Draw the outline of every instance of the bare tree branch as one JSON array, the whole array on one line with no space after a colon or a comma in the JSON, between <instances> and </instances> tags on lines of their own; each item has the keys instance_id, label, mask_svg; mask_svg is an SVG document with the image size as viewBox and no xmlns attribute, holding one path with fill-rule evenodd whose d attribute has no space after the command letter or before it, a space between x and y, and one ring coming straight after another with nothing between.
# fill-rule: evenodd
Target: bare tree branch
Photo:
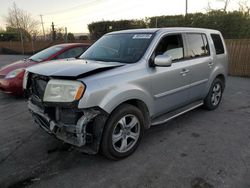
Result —
<instances>
[{"instance_id":1,"label":"bare tree branch","mask_svg":"<svg viewBox=\"0 0 250 188\"><path fill-rule=\"evenodd\" d=\"M222 9L219 10L221 10L225 12L226 12L228 7L231 0L216 0L222 2L223 2L224 5ZM212 1L208 0L207 7L206 9L208 13L209 12L213 10L214 10L211 5L211 2Z\"/></svg>"},{"instance_id":2,"label":"bare tree branch","mask_svg":"<svg viewBox=\"0 0 250 188\"><path fill-rule=\"evenodd\" d=\"M239 11L246 14L250 14L250 9L249 0L240 0L238 4L239 4Z\"/></svg>"},{"instance_id":3,"label":"bare tree branch","mask_svg":"<svg viewBox=\"0 0 250 188\"><path fill-rule=\"evenodd\" d=\"M230 0L224 0L224 6L223 11L226 12L229 4L230 2Z\"/></svg>"},{"instance_id":4,"label":"bare tree branch","mask_svg":"<svg viewBox=\"0 0 250 188\"><path fill-rule=\"evenodd\" d=\"M17 6L14 2L12 6L13 7L10 7L8 11L8 15L5 18L7 24L7 28L8 27L16 29L21 29L25 31L32 36L33 35L38 33L38 26L39 22L36 20L32 18L31 14L17 7Z\"/></svg>"},{"instance_id":5,"label":"bare tree branch","mask_svg":"<svg viewBox=\"0 0 250 188\"><path fill-rule=\"evenodd\" d=\"M211 6L211 4L210 0L208 0L207 5L206 11L209 12L213 10Z\"/></svg>"}]
</instances>

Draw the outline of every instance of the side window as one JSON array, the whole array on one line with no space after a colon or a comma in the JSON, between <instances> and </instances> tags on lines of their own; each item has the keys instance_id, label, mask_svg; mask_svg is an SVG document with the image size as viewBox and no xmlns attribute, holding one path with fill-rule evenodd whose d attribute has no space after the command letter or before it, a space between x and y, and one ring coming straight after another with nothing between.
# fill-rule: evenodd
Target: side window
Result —
<instances>
[{"instance_id":1,"label":"side window","mask_svg":"<svg viewBox=\"0 0 250 188\"><path fill-rule=\"evenodd\" d=\"M189 33L185 36L187 36L187 42L189 47L188 52L188 57L191 58L201 57L209 55L209 48L206 36L203 34L193 33Z\"/></svg>"},{"instance_id":2,"label":"side window","mask_svg":"<svg viewBox=\"0 0 250 188\"><path fill-rule=\"evenodd\" d=\"M77 47L69 49L62 53L57 56L56 59L63 59L77 57L81 55L85 50L85 48L83 47Z\"/></svg>"},{"instance_id":3,"label":"side window","mask_svg":"<svg viewBox=\"0 0 250 188\"><path fill-rule=\"evenodd\" d=\"M219 54L224 54L225 51L224 48L222 41L222 40L219 34L211 34L211 35L215 48L217 56Z\"/></svg>"},{"instance_id":4,"label":"side window","mask_svg":"<svg viewBox=\"0 0 250 188\"><path fill-rule=\"evenodd\" d=\"M184 50L182 38L181 34L177 34L179 35L169 35L163 38L158 45L155 51L155 56L160 55L168 55L172 57L172 61L175 61L180 60L184 58Z\"/></svg>"}]
</instances>

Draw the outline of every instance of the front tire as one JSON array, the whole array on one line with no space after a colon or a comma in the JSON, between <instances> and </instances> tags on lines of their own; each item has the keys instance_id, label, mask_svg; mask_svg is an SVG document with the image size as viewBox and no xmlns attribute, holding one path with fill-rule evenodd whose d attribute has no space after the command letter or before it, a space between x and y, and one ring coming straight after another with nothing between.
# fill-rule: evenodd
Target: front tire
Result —
<instances>
[{"instance_id":1,"label":"front tire","mask_svg":"<svg viewBox=\"0 0 250 188\"><path fill-rule=\"evenodd\" d=\"M213 81L213 82L209 91L209 92L204 101L204 107L208 110L212 110L216 109L219 105L221 101L224 88L224 84L222 80L217 78Z\"/></svg>"},{"instance_id":2,"label":"front tire","mask_svg":"<svg viewBox=\"0 0 250 188\"><path fill-rule=\"evenodd\" d=\"M111 113L110 117L107 122L103 135L101 146L102 151L105 156L110 159L116 160L124 158L132 154L138 146L143 134L144 130L144 120L142 112L136 107L129 104L123 104Z\"/></svg>"}]
</instances>

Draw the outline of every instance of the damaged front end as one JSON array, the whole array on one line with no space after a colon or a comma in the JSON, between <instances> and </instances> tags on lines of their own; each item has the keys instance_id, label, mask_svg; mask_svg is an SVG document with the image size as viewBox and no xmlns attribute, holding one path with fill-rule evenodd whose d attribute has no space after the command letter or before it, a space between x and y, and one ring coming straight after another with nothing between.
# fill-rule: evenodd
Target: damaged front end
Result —
<instances>
[{"instance_id":1,"label":"damaged front end","mask_svg":"<svg viewBox=\"0 0 250 188\"><path fill-rule=\"evenodd\" d=\"M28 103L28 107L33 116L36 123L48 133L54 135L56 138L79 148L83 151L92 154L94 154L98 152L104 126L108 115L102 110L98 108L78 109L78 101L64 103L48 102L43 101L43 98L47 84L51 78L32 74L27 82L26 95L29 99Z\"/></svg>"},{"instance_id":2,"label":"damaged front end","mask_svg":"<svg viewBox=\"0 0 250 188\"><path fill-rule=\"evenodd\" d=\"M83 115L77 120L76 124L66 124L60 121L59 116L54 119L52 119L46 112L46 111L41 109L37 106L29 102L28 105L29 110L31 111L36 123L40 125L44 130L50 134L54 134L57 138L65 142L78 147L81 147L85 145L87 141L90 142L93 140L92 135L87 133L86 130L87 125L92 121L93 121L93 118L97 116L100 112L92 109L84 110L82 110ZM59 114L61 110L57 106L55 109L55 114ZM70 119L68 119L68 121L73 121Z\"/></svg>"}]
</instances>

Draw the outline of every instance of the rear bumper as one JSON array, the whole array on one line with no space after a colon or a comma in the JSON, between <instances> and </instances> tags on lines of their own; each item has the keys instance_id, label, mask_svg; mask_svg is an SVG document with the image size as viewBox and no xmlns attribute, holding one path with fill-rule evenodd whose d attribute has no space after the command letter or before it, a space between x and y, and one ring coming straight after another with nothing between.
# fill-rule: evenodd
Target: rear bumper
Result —
<instances>
[{"instance_id":1,"label":"rear bumper","mask_svg":"<svg viewBox=\"0 0 250 188\"><path fill-rule=\"evenodd\" d=\"M22 80L23 79L17 78L9 78L11 79L0 78L0 91L8 94L19 95L19 96L23 95Z\"/></svg>"},{"instance_id":2,"label":"rear bumper","mask_svg":"<svg viewBox=\"0 0 250 188\"><path fill-rule=\"evenodd\" d=\"M65 124L56 121L52 119L46 114L45 114L44 110L33 104L33 103L29 101L28 106L28 107L32 114L37 124L48 133L53 135L60 140L75 146L80 147L84 146L87 142L88 136L91 136L86 132L86 128L89 122L93 120L96 116L100 114L101 113L93 109L83 110L84 114L82 117L80 117L75 125Z\"/></svg>"}]
</instances>

